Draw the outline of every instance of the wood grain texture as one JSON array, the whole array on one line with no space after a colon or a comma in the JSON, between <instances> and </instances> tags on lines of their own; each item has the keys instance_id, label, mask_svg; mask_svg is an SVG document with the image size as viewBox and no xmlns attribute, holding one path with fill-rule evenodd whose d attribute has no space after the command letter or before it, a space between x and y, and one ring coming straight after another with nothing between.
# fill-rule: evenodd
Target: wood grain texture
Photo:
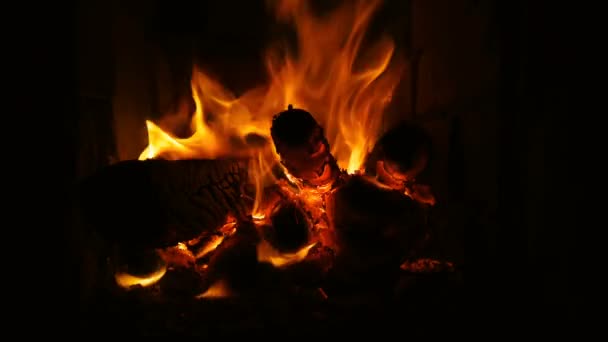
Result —
<instances>
[{"instance_id":1,"label":"wood grain texture","mask_svg":"<svg viewBox=\"0 0 608 342\"><path fill-rule=\"evenodd\" d=\"M113 242L131 244L143 247L163 247L194 238L207 230L219 228L225 221L229 214L237 218L245 218L249 213L249 205L245 195L247 180L246 160L224 159L226 160L186 160L172 161L162 160L126 161L107 167L85 181L81 185L80 197L81 208L86 219L102 236Z\"/></svg>"}]
</instances>

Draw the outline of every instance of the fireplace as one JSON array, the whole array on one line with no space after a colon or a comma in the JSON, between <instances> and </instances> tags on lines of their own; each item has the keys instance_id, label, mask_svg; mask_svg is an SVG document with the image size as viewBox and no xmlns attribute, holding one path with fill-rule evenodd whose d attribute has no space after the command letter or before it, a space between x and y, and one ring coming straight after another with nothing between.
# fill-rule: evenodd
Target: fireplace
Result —
<instances>
[{"instance_id":1,"label":"fireplace","mask_svg":"<svg viewBox=\"0 0 608 342\"><path fill-rule=\"evenodd\" d=\"M492 140L495 66L494 55L484 50L482 34L467 41L472 61L440 59L454 50L425 21L439 9L413 1L330 1L275 1L253 5L247 16L232 18L232 29L245 37L231 44L232 35L221 31L219 15L207 14L206 28L198 32L193 22L170 31L172 10L179 19L197 17L190 10L158 1L151 30L162 43L144 63L128 43L149 32L139 28L132 9L121 8L115 16L115 86L110 110L83 121L82 137L99 153L89 160L84 152L75 214L83 245L83 326L95 333L127 331L138 335L225 335L267 331L298 335L303 332L380 329L398 332L407 321L418 334L444 333L456 328L462 308L464 260L463 243L464 227L492 225L493 200L496 190L491 181L497 164L491 157L493 145L479 143ZM487 24L481 17L490 9L465 1L452 10L476 15L459 30L465 36ZM230 13L229 8L215 4L203 9L211 13ZM461 74L462 65L475 72ZM263 38L245 44L249 36ZM188 50L184 41L198 43Z\"/></svg>"}]
</instances>

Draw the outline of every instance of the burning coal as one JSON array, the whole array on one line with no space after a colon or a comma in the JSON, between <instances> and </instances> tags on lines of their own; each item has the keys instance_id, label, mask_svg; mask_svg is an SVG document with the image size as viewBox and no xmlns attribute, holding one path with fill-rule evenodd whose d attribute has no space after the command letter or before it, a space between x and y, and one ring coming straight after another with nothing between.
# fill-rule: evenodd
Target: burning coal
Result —
<instances>
[{"instance_id":1,"label":"burning coal","mask_svg":"<svg viewBox=\"0 0 608 342\"><path fill-rule=\"evenodd\" d=\"M339 265L362 272L383 264L398 268L424 234L424 221L419 207L435 203L429 188L415 183L416 176L426 167L429 149L425 135L406 125L398 126L379 139L382 115L401 76L402 62L393 56L394 46L392 39L384 38L362 53L362 42L366 28L380 1L350 1L329 16L315 17L305 1L274 1L274 9L279 19L293 23L298 35L298 54L283 48L267 50L268 82L237 98L198 68L193 71L192 91L196 109L194 113L168 113L172 120L181 117L190 121L192 135L185 139L174 137L166 122L147 122L149 144L137 161L125 161L100 172L85 184L83 205L87 217L109 241L141 251L157 251L163 261L159 268L147 276L136 278L122 274L115 276L120 286L151 286L173 269L188 269L198 276L204 290L197 298L218 298L237 292L243 278L265 265L295 273L306 268L322 275ZM303 279L312 282L309 272Z\"/></svg>"}]
</instances>

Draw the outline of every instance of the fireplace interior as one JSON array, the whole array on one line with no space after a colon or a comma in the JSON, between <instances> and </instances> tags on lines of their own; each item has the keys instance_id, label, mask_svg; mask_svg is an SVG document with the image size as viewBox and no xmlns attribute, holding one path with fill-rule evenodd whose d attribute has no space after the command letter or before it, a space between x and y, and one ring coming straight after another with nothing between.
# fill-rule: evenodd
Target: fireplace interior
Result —
<instances>
[{"instance_id":1,"label":"fireplace interior","mask_svg":"<svg viewBox=\"0 0 608 342\"><path fill-rule=\"evenodd\" d=\"M78 6L78 110L72 119L75 123L73 176L69 204L69 287L77 302L72 330L82 337L144 336L245 337L255 334L273 338L373 333L406 336L459 336L472 321L465 312L473 309L480 318L502 305L516 306L521 285L504 273L515 274L534 234L518 228L539 220L534 210L535 190L527 177L542 177L542 162L523 144L540 139L531 126L519 128L523 103L514 74L522 73L520 31L521 8L492 1L428 1L406 0L362 1L208 1L90 1ZM483 296L482 304L471 304L465 293L465 278L476 296ZM498 285L510 289L494 301L495 292ZM529 141L518 140L512 132L524 133Z\"/></svg>"}]
</instances>

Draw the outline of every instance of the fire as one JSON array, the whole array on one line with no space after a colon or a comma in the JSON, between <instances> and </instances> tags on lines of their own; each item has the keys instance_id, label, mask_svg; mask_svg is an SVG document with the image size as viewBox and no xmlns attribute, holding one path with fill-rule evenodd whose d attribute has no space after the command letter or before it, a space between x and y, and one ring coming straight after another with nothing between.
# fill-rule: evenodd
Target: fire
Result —
<instances>
[{"instance_id":1,"label":"fire","mask_svg":"<svg viewBox=\"0 0 608 342\"><path fill-rule=\"evenodd\" d=\"M263 208L263 188L276 182L271 171L278 160L270 135L270 129L274 115L286 109L289 104L309 111L322 126L339 167L351 174L360 171L365 157L376 141L381 130L383 113L401 76L403 63L394 57L395 46L392 39L384 36L361 53L366 30L381 0L345 1L343 5L328 15L318 16L309 6L309 1L289 0L270 1L278 20L293 24L297 35L297 52L284 45L274 45L266 51L265 63L268 74L267 81L237 97L198 67L194 68L191 81L192 96L195 104L195 112L167 113L165 119L158 122L146 121L149 143L138 159L162 158L171 160L199 158L212 159L222 157L249 156L251 161L249 172L256 190L252 217L263 217L269 208ZM281 254L266 243L261 243L258 247L258 260L269 262L278 267L303 260L314 243L291 255ZM303 201L320 209L321 193L325 193L325 189L315 189L309 194L302 190ZM190 127L191 135L185 139L177 137L171 124L181 120ZM219 239L195 254L198 258L216 248L224 239ZM267 144L252 144L250 138L255 136L264 138Z\"/></svg>"},{"instance_id":2,"label":"fire","mask_svg":"<svg viewBox=\"0 0 608 342\"><path fill-rule=\"evenodd\" d=\"M349 1L329 15L320 17L314 15L307 1L294 1L285 0L271 2L279 20L292 23L296 28L298 48L297 53L284 46L274 46L267 51L265 62L269 77L267 83L254 88L237 98L229 91L198 68L193 71L191 86L196 109L189 121L193 134L187 138L178 138L157 124L147 120L149 144L138 159L161 157L166 159L213 158L250 152L234 147L234 138L244 140L248 135L255 134L268 138L273 115L285 109L289 103L311 112L322 125L340 167L352 173L359 170L365 156L373 146L381 129L383 110L400 78L402 63L393 59L394 44L391 38L383 38L367 49L365 54L360 53L366 29L381 1ZM188 120L189 113L178 113L174 115Z\"/></svg>"},{"instance_id":3,"label":"fire","mask_svg":"<svg viewBox=\"0 0 608 342\"><path fill-rule=\"evenodd\" d=\"M224 280L219 280L211 285L205 292L195 297L198 299L206 299L225 298L230 296L230 291Z\"/></svg>"},{"instance_id":4,"label":"fire","mask_svg":"<svg viewBox=\"0 0 608 342\"><path fill-rule=\"evenodd\" d=\"M308 254L309 251L316 243L309 244L295 253L281 253L271 246L268 242L264 240L257 245L257 256L259 262L267 262L271 263L274 267L285 267L298 262L304 260Z\"/></svg>"},{"instance_id":5,"label":"fire","mask_svg":"<svg viewBox=\"0 0 608 342\"><path fill-rule=\"evenodd\" d=\"M220 235L216 235L210 240L208 244L204 245L196 254L195 257L198 259L202 258L216 249L223 241L225 237Z\"/></svg>"},{"instance_id":6,"label":"fire","mask_svg":"<svg viewBox=\"0 0 608 342\"><path fill-rule=\"evenodd\" d=\"M137 276L126 273L121 272L117 272L114 276L116 283L121 287L127 289L137 285L144 287L148 287L158 282L165 274L167 270L166 265L163 265L160 269L148 275L144 276Z\"/></svg>"},{"instance_id":7,"label":"fire","mask_svg":"<svg viewBox=\"0 0 608 342\"><path fill-rule=\"evenodd\" d=\"M351 173L359 170L366 154L373 146L380 130L383 110L400 78L400 63L393 62L394 44L390 38L384 38L368 49L365 55L360 54L360 50L366 30L374 12L380 6L380 1L346 1L344 5L330 15L316 18L309 7L309 1L277 1L276 12L280 20L292 22L295 26L298 38L298 55L287 51L284 58L276 51L270 51L267 64L272 77L271 90L284 98L283 109L289 103L293 103L295 107L304 108L312 113L324 128L327 137L340 167Z\"/></svg>"}]
</instances>

